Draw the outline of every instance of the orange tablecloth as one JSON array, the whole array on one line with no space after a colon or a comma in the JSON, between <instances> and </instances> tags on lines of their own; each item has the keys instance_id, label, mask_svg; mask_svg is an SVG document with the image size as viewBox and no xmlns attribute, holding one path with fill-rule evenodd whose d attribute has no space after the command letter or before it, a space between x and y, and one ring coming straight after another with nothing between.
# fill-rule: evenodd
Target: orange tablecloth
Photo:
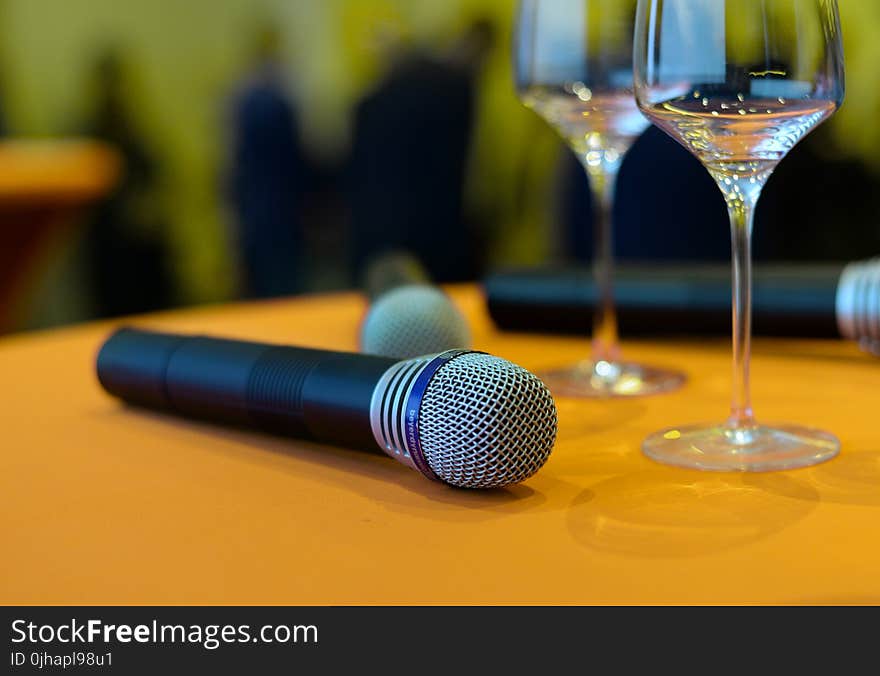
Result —
<instances>
[{"instance_id":1,"label":"orange tablecloth","mask_svg":"<svg viewBox=\"0 0 880 676\"><path fill-rule=\"evenodd\" d=\"M727 341L625 345L629 357L688 369L692 380L681 392L650 399L600 402L559 401L560 429L557 447L544 469L523 485L496 492L469 492L436 485L387 458L126 410L101 391L93 375L93 356L112 325L100 324L0 340L0 505L0 603L175 604L630 603L768 602L773 603L880 602L880 362L846 343L758 341L754 363L755 402L762 419L809 423L838 433L844 446L840 458L817 468L762 475L712 474L666 468L643 458L638 448L644 435L670 424L721 420L727 409L730 352ZM336 348L352 348L364 301L353 294L207 309L145 318L141 326ZM537 370L574 359L586 350L583 340L502 334L491 328L475 290L462 288L454 296L473 321L477 346Z\"/></svg>"}]
</instances>

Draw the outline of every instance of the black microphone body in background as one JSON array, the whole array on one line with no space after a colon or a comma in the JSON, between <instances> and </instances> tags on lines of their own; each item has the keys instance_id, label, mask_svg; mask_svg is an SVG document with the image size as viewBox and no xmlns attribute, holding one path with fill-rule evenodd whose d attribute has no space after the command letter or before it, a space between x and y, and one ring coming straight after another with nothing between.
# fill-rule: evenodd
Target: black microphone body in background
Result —
<instances>
[{"instance_id":1,"label":"black microphone body in background","mask_svg":"<svg viewBox=\"0 0 880 676\"><path fill-rule=\"evenodd\" d=\"M387 293L401 287L413 285L431 285L432 281L426 268L414 255L404 250L394 250L375 257L370 261L366 268L362 285L367 296L372 303Z\"/></svg>"},{"instance_id":2,"label":"black microphone body in background","mask_svg":"<svg viewBox=\"0 0 880 676\"><path fill-rule=\"evenodd\" d=\"M388 358L228 340L199 336L173 335L121 328L107 340L97 356L98 379L108 392L129 403L219 423L258 427L266 431L379 452L371 428L370 415L373 392L385 372L398 361Z\"/></svg>"},{"instance_id":3,"label":"black microphone body in background","mask_svg":"<svg viewBox=\"0 0 880 676\"><path fill-rule=\"evenodd\" d=\"M616 269L614 292L620 331L624 336L729 335L731 328L731 271L729 265L679 264L652 265L621 265ZM587 335L591 333L596 287L589 269L560 267L551 269L511 270L491 274L484 283L490 315L498 327L506 330ZM756 335L825 338L840 337L836 308L837 290L845 264L793 265L755 265L753 291L753 331Z\"/></svg>"}]
</instances>

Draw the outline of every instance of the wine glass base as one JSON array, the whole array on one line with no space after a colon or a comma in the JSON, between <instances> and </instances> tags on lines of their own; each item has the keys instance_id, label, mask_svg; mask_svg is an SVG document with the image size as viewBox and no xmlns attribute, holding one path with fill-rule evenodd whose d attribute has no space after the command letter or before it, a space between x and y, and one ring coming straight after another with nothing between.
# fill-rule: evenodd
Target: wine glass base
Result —
<instances>
[{"instance_id":1,"label":"wine glass base","mask_svg":"<svg viewBox=\"0 0 880 676\"><path fill-rule=\"evenodd\" d=\"M647 438L643 443L643 451L649 458L665 464L694 469L714 471L761 472L792 469L810 466L830 460L839 453L840 441L829 433L809 428L786 425L772 427L758 426L747 428L734 428L723 425L674 428L659 432Z\"/></svg>"},{"instance_id":2,"label":"wine glass base","mask_svg":"<svg viewBox=\"0 0 880 676\"><path fill-rule=\"evenodd\" d=\"M562 397L585 398L635 397L652 395L671 391L680 387L686 381L686 376L680 372L625 362L587 361L571 367L543 372L538 374L553 395Z\"/></svg>"}]
</instances>

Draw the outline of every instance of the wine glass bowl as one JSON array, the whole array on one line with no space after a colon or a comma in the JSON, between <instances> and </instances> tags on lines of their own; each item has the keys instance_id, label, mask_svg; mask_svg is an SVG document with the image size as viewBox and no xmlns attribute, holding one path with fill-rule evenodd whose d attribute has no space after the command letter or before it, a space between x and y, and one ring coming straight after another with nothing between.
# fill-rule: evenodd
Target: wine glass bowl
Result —
<instances>
[{"instance_id":1,"label":"wine glass bowl","mask_svg":"<svg viewBox=\"0 0 880 676\"><path fill-rule=\"evenodd\" d=\"M767 471L807 466L833 458L839 451L839 441L829 433L794 425L762 426L755 420L750 399L751 307L751 243L755 208L762 190L778 164L797 143L838 109L844 99L844 64L837 0L639 0L634 41L634 77L636 101L647 118L695 155L714 178L725 199L730 216L733 265L733 398L730 417L723 424L667 429L647 438L642 448L649 457L668 464L711 470Z\"/></svg>"},{"instance_id":2,"label":"wine glass bowl","mask_svg":"<svg viewBox=\"0 0 880 676\"><path fill-rule=\"evenodd\" d=\"M514 54L517 90L522 103L543 118L559 135L577 157L587 173L596 206L593 270L599 294L594 311L592 357L575 365L539 374L554 394L562 396L585 397L639 396L677 389L685 380L682 373L621 360L613 298L611 213L617 176L626 152L650 124L640 111L633 96L633 34L635 0L520 0Z\"/></svg>"}]
</instances>

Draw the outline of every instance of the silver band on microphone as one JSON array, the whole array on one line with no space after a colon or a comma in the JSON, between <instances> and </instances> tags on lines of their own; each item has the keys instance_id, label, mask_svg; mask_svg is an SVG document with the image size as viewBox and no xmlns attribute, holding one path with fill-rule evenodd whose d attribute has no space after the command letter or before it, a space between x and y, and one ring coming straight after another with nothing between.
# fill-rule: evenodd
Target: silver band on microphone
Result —
<instances>
[{"instance_id":1,"label":"silver band on microphone","mask_svg":"<svg viewBox=\"0 0 880 676\"><path fill-rule=\"evenodd\" d=\"M426 356L397 363L385 373L375 388L371 402L370 414L372 431L378 445L392 458L434 480L440 480L430 467L422 452L418 431L418 419L421 402L430 379L440 367L457 357L472 352L467 350L451 350L435 356Z\"/></svg>"},{"instance_id":2,"label":"silver band on microphone","mask_svg":"<svg viewBox=\"0 0 880 676\"><path fill-rule=\"evenodd\" d=\"M836 310L838 325L842 336L857 342L865 349L880 355L880 258L862 262L852 263L844 269L839 282L836 299Z\"/></svg>"}]
</instances>

